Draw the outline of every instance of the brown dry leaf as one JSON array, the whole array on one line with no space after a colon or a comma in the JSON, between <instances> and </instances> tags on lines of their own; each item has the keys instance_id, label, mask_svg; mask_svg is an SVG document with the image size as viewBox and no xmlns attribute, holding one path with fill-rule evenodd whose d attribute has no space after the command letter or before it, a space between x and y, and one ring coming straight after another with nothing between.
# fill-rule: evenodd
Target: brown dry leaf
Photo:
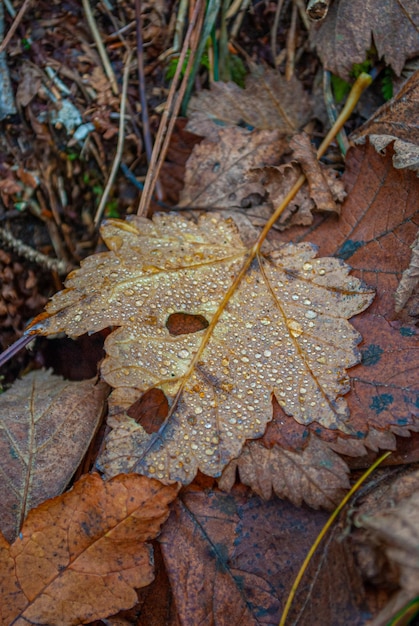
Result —
<instances>
[{"instance_id":1,"label":"brown dry leaf","mask_svg":"<svg viewBox=\"0 0 419 626\"><path fill-rule=\"evenodd\" d=\"M44 503L29 513L18 539L11 546L0 534L0 593L2 600L0 608L1 624L23 626L29 623L68 626L84 623L114 614L120 609L132 607L137 601L135 589L149 584L153 579L152 547L146 542L156 536L168 515L168 505L177 495L177 486L166 487L157 481L135 475L122 475L106 483L97 475L87 475L77 482L71 491Z\"/></svg>"},{"instance_id":2,"label":"brown dry leaf","mask_svg":"<svg viewBox=\"0 0 419 626\"><path fill-rule=\"evenodd\" d=\"M315 215L314 224L308 228L298 227L280 234L282 240L293 237L294 242L308 240L317 244L322 255L332 255L351 264L354 274L376 290L377 295L368 311L351 321L365 339L361 348L362 362L349 371L351 392L347 397L352 425L357 433L357 438L341 438L337 432L323 431L315 425L307 427L326 440L342 454L361 454L364 445L372 449L395 449L396 443L393 433L404 436L419 429L419 393L418 380L419 358L417 329L408 309L395 317L394 297L402 272L406 269L411 252L410 247L417 236L419 180L412 171L395 169L392 164L392 148L388 149L385 155L379 155L368 143L348 151L344 178L348 196L342 207L340 221Z\"/></svg>"},{"instance_id":3,"label":"brown dry leaf","mask_svg":"<svg viewBox=\"0 0 419 626\"><path fill-rule=\"evenodd\" d=\"M2 477L0 484L0 529L10 542L16 537L29 510L45 500L62 493L81 461L96 430L102 414L108 388L104 382L94 385L94 381L69 382L46 371L34 371L15 383L12 388L0 395L0 469Z\"/></svg>"},{"instance_id":4,"label":"brown dry leaf","mask_svg":"<svg viewBox=\"0 0 419 626\"><path fill-rule=\"evenodd\" d=\"M419 105L419 69L412 76L394 98L385 104L359 129L351 137L356 143L363 144L368 136L371 143L377 151L383 153L388 145L394 141L393 148L394 152L393 159L394 168L400 169L407 168L417 172L419 177L419 128L417 122L417 113Z\"/></svg>"},{"instance_id":5,"label":"brown dry leaf","mask_svg":"<svg viewBox=\"0 0 419 626\"><path fill-rule=\"evenodd\" d=\"M292 583L304 558L327 519L327 513L295 507L288 502L277 499L265 502L256 496L250 496L242 486L227 495L214 490L198 491L189 488L180 494L159 539L182 625L211 624L242 626L277 626ZM359 574L345 542L331 538L323 550L316 554L300 587L287 623L320 626L327 624L342 624L361 625L363 590Z\"/></svg>"},{"instance_id":6,"label":"brown dry leaf","mask_svg":"<svg viewBox=\"0 0 419 626\"><path fill-rule=\"evenodd\" d=\"M102 228L102 237L111 251L89 257L67 280L67 289L55 296L46 313L36 319L29 332L53 333L64 331L75 336L111 325L120 326L105 341L107 356L102 365L102 375L114 389L111 400L113 430L108 437L101 464L108 476L133 470L167 480L191 481L199 469L209 476L219 476L224 466L239 454L244 441L262 436L272 414L271 393L275 394L280 405L299 423L317 422L327 428L352 432L344 394L349 390L345 369L358 363L359 355L356 345L361 339L346 320L368 307L374 293L348 274L348 268L338 260L317 257L311 244L287 245L267 255L259 255L234 292L230 291L250 252L241 242L233 222L221 220L216 216L204 215L196 225L175 214L153 216L153 221L134 217L126 221L108 220ZM169 400L170 408L168 419L158 433L151 435L121 412L128 409L145 392L154 387L160 388ZM177 313L203 316L211 325L197 332L173 336L166 327L170 316Z\"/></svg>"},{"instance_id":7,"label":"brown dry leaf","mask_svg":"<svg viewBox=\"0 0 419 626\"><path fill-rule=\"evenodd\" d=\"M189 119L187 129L196 134L210 138L215 141L219 130L224 126L232 126L236 125L250 129L269 130L276 130L282 134L293 134L306 123L310 115L310 110L309 98L302 85L294 75L288 82L277 70L258 70L246 78L246 87L242 89L234 83L214 82L209 90L203 90L196 96L192 97L188 109L188 115Z\"/></svg>"},{"instance_id":8,"label":"brown dry leaf","mask_svg":"<svg viewBox=\"0 0 419 626\"><path fill-rule=\"evenodd\" d=\"M414 291L417 287L419 282L419 232L415 241L412 245L412 252L409 267L404 271L401 279L395 294L395 308L396 312L400 312L406 304Z\"/></svg>"},{"instance_id":9,"label":"brown dry leaf","mask_svg":"<svg viewBox=\"0 0 419 626\"><path fill-rule=\"evenodd\" d=\"M216 143L208 139L195 146L186 166L184 188L181 192L179 206L195 208L229 209L233 206L243 206L248 198L255 194L262 198L265 194L265 190L259 181L249 177L249 170L278 162L286 144L285 139L280 140L279 131L258 130L251 132L238 128L233 127L219 130L219 135Z\"/></svg>"},{"instance_id":10,"label":"brown dry leaf","mask_svg":"<svg viewBox=\"0 0 419 626\"><path fill-rule=\"evenodd\" d=\"M231 461L224 471L222 477L218 481L219 487L229 491L235 482L236 472L238 470L241 482L250 487L257 494L265 499L269 499L274 492L279 498L286 498L296 506L301 506L303 502L314 508L334 509L349 487L349 470L345 462L324 442L314 437L310 437L308 444L302 452L295 452L275 445L269 449L265 447L261 441L248 442L243 449L238 459Z\"/></svg>"},{"instance_id":11,"label":"brown dry leaf","mask_svg":"<svg viewBox=\"0 0 419 626\"><path fill-rule=\"evenodd\" d=\"M326 17L318 27L313 26L313 40L320 58L325 68L347 80L354 63L361 63L365 60L368 50L373 42L381 59L395 71L399 76L406 60L419 54L419 14L416 0L388 0L366 3L362 0L340 0L333 2Z\"/></svg>"},{"instance_id":12,"label":"brown dry leaf","mask_svg":"<svg viewBox=\"0 0 419 626\"><path fill-rule=\"evenodd\" d=\"M406 473L398 476L390 475L385 486L385 491L376 489L370 498L366 498L359 508L356 518L357 533L354 542L361 542L361 564L371 579L384 581L393 589L398 586L399 588L379 615L371 622L371 626L386 626L405 605L419 595L419 550L418 546L419 526L419 472L408 469ZM369 560L367 550L368 546L370 551Z\"/></svg>"}]
</instances>

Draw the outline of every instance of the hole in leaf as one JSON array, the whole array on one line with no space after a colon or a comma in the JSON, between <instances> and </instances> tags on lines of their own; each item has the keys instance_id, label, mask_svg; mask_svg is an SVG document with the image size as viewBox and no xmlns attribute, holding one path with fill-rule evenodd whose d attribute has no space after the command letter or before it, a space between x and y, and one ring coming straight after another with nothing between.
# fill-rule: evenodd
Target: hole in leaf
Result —
<instances>
[{"instance_id":1,"label":"hole in leaf","mask_svg":"<svg viewBox=\"0 0 419 626\"><path fill-rule=\"evenodd\" d=\"M166 322L166 326L170 334L174 336L195 333L208 327L209 323L205 317L201 315L196 315L184 313L173 313L168 318Z\"/></svg>"},{"instance_id":2,"label":"hole in leaf","mask_svg":"<svg viewBox=\"0 0 419 626\"><path fill-rule=\"evenodd\" d=\"M165 395L160 389L152 388L146 392L127 409L127 414L143 427L145 431L149 434L157 432L167 416L169 411L169 406L168 401Z\"/></svg>"}]
</instances>

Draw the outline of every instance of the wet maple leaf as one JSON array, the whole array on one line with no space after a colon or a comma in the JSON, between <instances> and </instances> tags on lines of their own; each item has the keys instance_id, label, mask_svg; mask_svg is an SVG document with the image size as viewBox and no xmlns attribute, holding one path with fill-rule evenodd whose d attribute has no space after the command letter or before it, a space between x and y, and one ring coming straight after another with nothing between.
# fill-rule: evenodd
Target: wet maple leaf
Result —
<instances>
[{"instance_id":1,"label":"wet maple leaf","mask_svg":"<svg viewBox=\"0 0 419 626\"><path fill-rule=\"evenodd\" d=\"M198 470L215 477L231 459L238 456L245 440L261 437L272 414L271 397L273 393L285 411L301 424L316 422L329 429L351 432L345 396L349 386L345 370L360 361L357 346L361 337L346 320L368 307L374 294L349 274L349 268L341 260L315 257L315 249L310 244L288 245L266 255L258 254L244 272L251 250L243 245L233 222L204 214L197 225L175 215L155 215L153 221L135 217L127 221L109 220L102 228L102 236L111 251L89 257L67 280L67 289L55 296L44 315L35 320L28 332L48 334L63 331L74 336L111 326L120 326L105 341L107 356L102 366L102 376L115 389L111 396L112 428L100 465L109 475L132 470L166 480L191 481ZM167 420L158 432L150 435L123 412L151 388L161 388L171 404ZM196 332L170 335L170 319L176 314L197 316L207 321L207 326Z\"/></svg>"}]
</instances>

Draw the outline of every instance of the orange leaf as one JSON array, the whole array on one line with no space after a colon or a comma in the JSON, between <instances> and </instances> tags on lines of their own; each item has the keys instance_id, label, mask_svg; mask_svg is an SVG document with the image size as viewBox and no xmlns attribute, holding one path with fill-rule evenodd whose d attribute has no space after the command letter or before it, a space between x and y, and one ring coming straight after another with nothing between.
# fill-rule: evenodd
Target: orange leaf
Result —
<instances>
[{"instance_id":1,"label":"orange leaf","mask_svg":"<svg viewBox=\"0 0 419 626\"><path fill-rule=\"evenodd\" d=\"M135 475L121 475L106 483L97 475L88 475L79 480L71 491L46 502L30 512L18 539L11 546L0 534L0 592L2 599L0 610L1 624L20 626L30 623L57 624L63 626L84 623L114 614L121 609L133 606L138 599L134 589L150 584L153 579L153 559L151 546L145 542L156 536L168 515L168 505L176 496L177 486L166 487L157 481Z\"/></svg>"}]
</instances>

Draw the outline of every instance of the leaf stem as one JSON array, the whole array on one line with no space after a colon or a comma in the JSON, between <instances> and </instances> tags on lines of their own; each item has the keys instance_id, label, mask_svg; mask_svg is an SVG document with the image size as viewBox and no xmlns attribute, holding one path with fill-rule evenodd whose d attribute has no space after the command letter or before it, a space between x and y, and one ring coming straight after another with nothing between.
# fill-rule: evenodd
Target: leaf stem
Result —
<instances>
[{"instance_id":1,"label":"leaf stem","mask_svg":"<svg viewBox=\"0 0 419 626\"><path fill-rule=\"evenodd\" d=\"M382 462L390 456L392 452L388 451L376 460L372 465L359 479L341 501L331 515L314 542L302 564L295 580L293 584L290 592L280 621L279 626L284 626L297 589L312 557L327 532L348 501L371 474Z\"/></svg>"}]
</instances>

